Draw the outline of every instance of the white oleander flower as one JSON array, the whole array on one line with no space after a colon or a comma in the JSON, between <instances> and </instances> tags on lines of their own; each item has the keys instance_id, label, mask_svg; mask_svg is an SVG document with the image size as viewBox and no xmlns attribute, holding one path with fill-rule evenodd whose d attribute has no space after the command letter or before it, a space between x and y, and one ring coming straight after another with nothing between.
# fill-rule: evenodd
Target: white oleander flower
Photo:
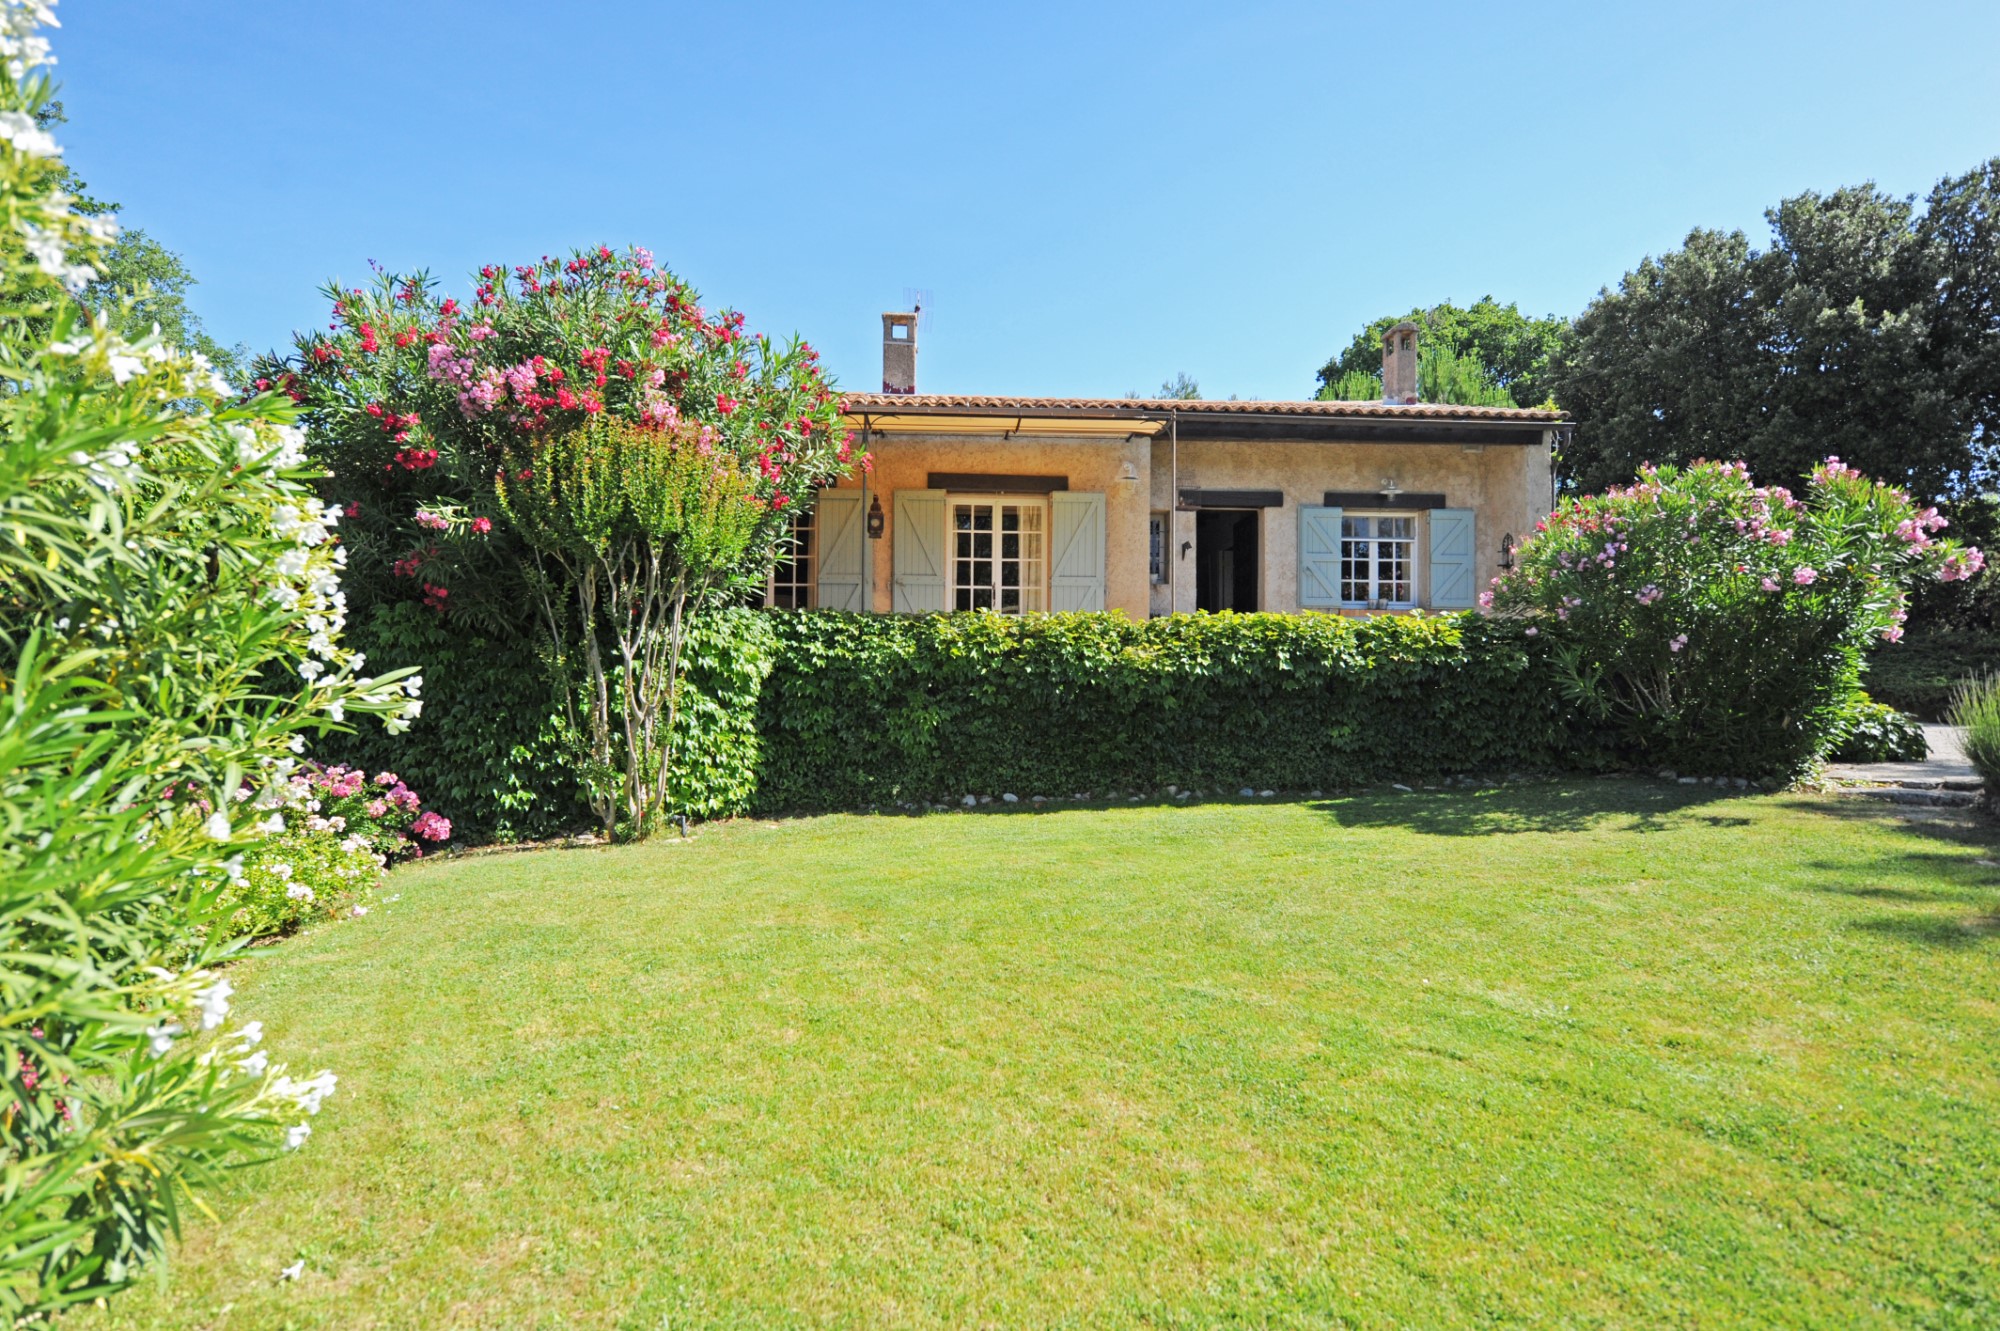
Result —
<instances>
[{"instance_id":1,"label":"white oleander flower","mask_svg":"<svg viewBox=\"0 0 2000 1331\"><path fill-rule=\"evenodd\" d=\"M263 1037L263 1023L259 1020L254 1020L244 1024L235 1034L240 1043L240 1048L246 1050L255 1046L260 1043Z\"/></svg>"},{"instance_id":2,"label":"white oleander flower","mask_svg":"<svg viewBox=\"0 0 2000 1331\"><path fill-rule=\"evenodd\" d=\"M204 831L210 839L220 842L230 841L232 833L226 812L218 808L204 823Z\"/></svg>"},{"instance_id":3,"label":"white oleander flower","mask_svg":"<svg viewBox=\"0 0 2000 1331\"><path fill-rule=\"evenodd\" d=\"M269 1056L267 1051L258 1050L239 1061L236 1066L241 1072L254 1077L262 1076L268 1068Z\"/></svg>"},{"instance_id":4,"label":"white oleander flower","mask_svg":"<svg viewBox=\"0 0 2000 1331\"><path fill-rule=\"evenodd\" d=\"M287 1151L293 1151L299 1149L310 1136L312 1131L310 1124L302 1122L287 1128L282 1148ZM303 1262L294 1265L302 1269Z\"/></svg>"},{"instance_id":5,"label":"white oleander flower","mask_svg":"<svg viewBox=\"0 0 2000 1331\"><path fill-rule=\"evenodd\" d=\"M20 111L0 111L0 140L10 143L17 151L32 157L51 158L60 156L63 152L53 136L36 124L32 116ZM11 55L19 39L0 37L0 57ZM16 79L21 76L20 72L15 72Z\"/></svg>"},{"instance_id":6,"label":"white oleander flower","mask_svg":"<svg viewBox=\"0 0 2000 1331\"><path fill-rule=\"evenodd\" d=\"M148 1038L151 1052L156 1055L164 1055L169 1051L175 1038L184 1033L184 1028L178 1023L170 1021L147 1029L145 1033Z\"/></svg>"},{"instance_id":7,"label":"white oleander flower","mask_svg":"<svg viewBox=\"0 0 2000 1331\"><path fill-rule=\"evenodd\" d=\"M227 1020L233 986L225 977L197 992L195 996L200 1013L200 1026L202 1030L214 1030Z\"/></svg>"}]
</instances>

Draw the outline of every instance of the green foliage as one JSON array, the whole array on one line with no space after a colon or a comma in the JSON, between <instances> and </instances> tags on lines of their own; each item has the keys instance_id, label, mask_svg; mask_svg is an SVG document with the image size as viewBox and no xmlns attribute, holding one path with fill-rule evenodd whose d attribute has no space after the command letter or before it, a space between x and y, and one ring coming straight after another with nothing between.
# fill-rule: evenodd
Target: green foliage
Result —
<instances>
[{"instance_id":1,"label":"green foliage","mask_svg":"<svg viewBox=\"0 0 2000 1331\"><path fill-rule=\"evenodd\" d=\"M1871 649L1866 659L1866 681L1870 694L1881 701L1926 720L1943 721L1957 686L1969 677L2000 668L2000 633L1959 631L1914 632L1900 643L1883 643ZM1995 581L1983 577L1974 584Z\"/></svg>"},{"instance_id":2,"label":"green foliage","mask_svg":"<svg viewBox=\"0 0 2000 1331\"><path fill-rule=\"evenodd\" d=\"M352 732L329 736L314 747L327 760L375 770L392 769L451 815L460 836L475 840L514 840L553 836L588 822L589 810L561 738L563 703L539 646L515 626L456 621L410 601L378 601L350 631L348 640L378 667L423 667L425 708L403 735L364 719Z\"/></svg>"},{"instance_id":3,"label":"green foliage","mask_svg":"<svg viewBox=\"0 0 2000 1331\"><path fill-rule=\"evenodd\" d=\"M753 807L764 745L758 729L760 699L773 666L776 642L769 616L737 606L704 612L690 621L679 707L676 712L674 750L678 758L669 775L665 807L695 818L716 818L746 813Z\"/></svg>"},{"instance_id":4,"label":"green foliage","mask_svg":"<svg viewBox=\"0 0 2000 1331\"><path fill-rule=\"evenodd\" d=\"M333 1076L294 1081L258 1050L255 1023L228 1030L231 984L211 969L234 951L227 898L251 824L267 822L306 733L327 731L349 713L404 718L418 707L391 676L367 679L339 638L343 617L331 515L314 501L289 403L266 398L240 403L201 358L151 338L127 342L128 308L83 324L71 297L100 271L109 233L52 191L48 166L56 145L31 122L50 94L42 76L18 77L44 54L31 7L0 7L0 111L9 134L0 146L0 280L11 312L0 338L0 1198L0 1311L10 1322L118 1291L164 1254L184 1212L231 1167L301 1142Z\"/></svg>"},{"instance_id":5,"label":"green foliage","mask_svg":"<svg viewBox=\"0 0 2000 1331\"><path fill-rule=\"evenodd\" d=\"M1933 509L1919 512L1905 495L1829 458L1811 474L1803 500L1781 487L1756 488L1742 463L1643 468L1636 486L1562 504L1521 551L1519 563L1481 599L1553 642L1569 699L1613 728L1626 760L1715 776L1794 776L1841 739L1843 706L1857 683L1862 649L1876 641L1900 638L1907 584L1927 575L1953 582L1977 573L1982 553L1931 538L1942 522Z\"/></svg>"},{"instance_id":6,"label":"green foliage","mask_svg":"<svg viewBox=\"0 0 2000 1331\"><path fill-rule=\"evenodd\" d=\"M1439 774L1556 767L1568 760L1555 694L1536 645L1516 627L1471 616L1351 619L1316 615L1184 615L1133 621L1116 614L883 616L789 612L770 616L777 659L758 714L764 744L757 804L773 810L834 809L980 793L1046 794L1181 786L1336 787Z\"/></svg>"},{"instance_id":7,"label":"green foliage","mask_svg":"<svg viewBox=\"0 0 2000 1331\"><path fill-rule=\"evenodd\" d=\"M2000 285L2000 158L1964 176L1939 182L1922 209L1868 186L1790 197L1768 212L1772 244L1758 251L1741 232L1692 231L1681 248L1642 263L1584 310L1550 369L1551 390L1578 426L1559 463L1570 485L1586 490L1626 481L1646 462L1684 464L1700 458L1741 457L1763 478L1794 484L1830 451L1921 496L1964 496L1992 474L2000 432L2000 323L1993 320L1993 294Z\"/></svg>"},{"instance_id":8,"label":"green foliage","mask_svg":"<svg viewBox=\"0 0 2000 1331\"><path fill-rule=\"evenodd\" d=\"M1955 693L1949 715L1951 724L1965 728L1963 747L1968 759L1981 776L1991 800L2000 789L2000 674L1987 674L1964 681Z\"/></svg>"},{"instance_id":9,"label":"green foliage","mask_svg":"<svg viewBox=\"0 0 2000 1331\"><path fill-rule=\"evenodd\" d=\"M1857 689L1843 704L1832 749L1828 756L1832 761L1851 763L1916 762L1928 758L1929 748L1921 724L1913 718L1891 707L1873 700Z\"/></svg>"},{"instance_id":10,"label":"green foliage","mask_svg":"<svg viewBox=\"0 0 2000 1331\"><path fill-rule=\"evenodd\" d=\"M1541 406L1549 398L1548 366L1568 324L1555 316L1536 318L1523 315L1514 303L1501 305L1489 295L1463 309L1448 301L1430 308L1377 318L1358 333L1346 348L1320 368L1318 398L1330 400L1379 400L1383 333L1404 320L1421 324L1419 347L1420 395L1424 401L1469 405ZM1422 383L1427 359L1446 352L1449 359L1440 359L1429 384ZM1494 396L1496 386L1504 396Z\"/></svg>"}]
</instances>

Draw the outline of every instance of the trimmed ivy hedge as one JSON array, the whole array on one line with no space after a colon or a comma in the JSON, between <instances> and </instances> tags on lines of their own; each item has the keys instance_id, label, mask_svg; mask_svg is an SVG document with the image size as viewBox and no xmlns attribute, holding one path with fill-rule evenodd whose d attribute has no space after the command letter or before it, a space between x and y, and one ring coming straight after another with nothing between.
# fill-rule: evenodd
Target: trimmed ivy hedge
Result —
<instances>
[{"instance_id":1,"label":"trimmed ivy hedge","mask_svg":"<svg viewBox=\"0 0 2000 1331\"><path fill-rule=\"evenodd\" d=\"M1133 621L1118 614L878 616L827 611L768 615L774 663L761 695L756 729L763 742L756 805L767 812L828 810L977 793L1047 794L1186 787L1334 788L1462 773L1576 768L1586 745L1567 731L1553 671L1543 668L1539 645L1516 625L1469 615L1347 619L1328 615L1194 614Z\"/></svg>"}]
</instances>

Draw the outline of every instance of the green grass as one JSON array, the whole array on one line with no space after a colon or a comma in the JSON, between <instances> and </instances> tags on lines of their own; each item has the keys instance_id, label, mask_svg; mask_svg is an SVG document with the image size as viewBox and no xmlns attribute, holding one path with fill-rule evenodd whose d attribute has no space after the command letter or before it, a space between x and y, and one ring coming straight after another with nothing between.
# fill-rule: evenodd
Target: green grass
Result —
<instances>
[{"instance_id":1,"label":"green grass","mask_svg":"<svg viewBox=\"0 0 2000 1331\"><path fill-rule=\"evenodd\" d=\"M1985 1327L2000 1323L2000 880L1988 831L1790 796L1722 799L1705 789L1601 781L1321 801L904 818L839 817L709 828L686 844L480 857L399 870L392 905L275 947L238 968L243 1011L267 1020L274 1049L342 1076L310 1144L192 1229L165 1293L144 1289L76 1325L196 1328L681 1327Z\"/></svg>"}]
</instances>

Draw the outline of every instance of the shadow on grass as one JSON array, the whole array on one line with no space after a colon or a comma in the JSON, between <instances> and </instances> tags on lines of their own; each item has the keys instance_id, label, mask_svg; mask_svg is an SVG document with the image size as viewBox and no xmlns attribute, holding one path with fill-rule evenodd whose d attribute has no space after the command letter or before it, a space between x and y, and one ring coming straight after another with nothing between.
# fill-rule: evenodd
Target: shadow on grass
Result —
<instances>
[{"instance_id":1,"label":"shadow on grass","mask_svg":"<svg viewBox=\"0 0 2000 1331\"><path fill-rule=\"evenodd\" d=\"M2000 933L2000 916L1988 914L1964 918L1953 918L1929 914L1910 914L1876 917L1855 922L1850 928L1906 944L1957 951L1991 944Z\"/></svg>"},{"instance_id":2,"label":"shadow on grass","mask_svg":"<svg viewBox=\"0 0 2000 1331\"><path fill-rule=\"evenodd\" d=\"M1430 835L1469 837L1530 833L1570 833L1587 831L1658 832L1688 826L1737 827L1749 825L1751 818L1717 809L1734 794L1713 788L1669 786L1638 778L1609 780L1550 781L1462 791L1359 795L1312 802L1310 806L1340 826L1358 828L1403 827Z\"/></svg>"}]
</instances>

